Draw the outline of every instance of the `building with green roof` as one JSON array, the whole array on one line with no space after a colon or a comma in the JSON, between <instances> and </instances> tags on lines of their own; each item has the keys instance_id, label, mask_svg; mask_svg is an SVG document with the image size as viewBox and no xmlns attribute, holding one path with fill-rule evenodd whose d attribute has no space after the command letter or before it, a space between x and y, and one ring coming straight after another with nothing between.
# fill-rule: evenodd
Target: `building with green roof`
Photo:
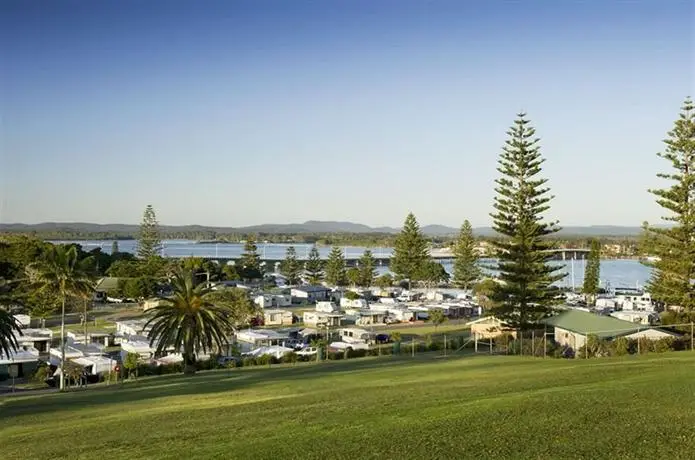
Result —
<instances>
[{"instance_id":1,"label":"building with green roof","mask_svg":"<svg viewBox=\"0 0 695 460\"><path fill-rule=\"evenodd\" d=\"M545 320L545 324L554 328L554 339L556 343L570 347L575 350L585 345L587 335L594 335L601 339L612 340L618 337L625 337L630 339L645 338L656 340L668 337L674 337L678 335L652 326L638 324L622 320L609 316L600 315L576 309L566 309L556 315Z\"/></svg>"}]
</instances>

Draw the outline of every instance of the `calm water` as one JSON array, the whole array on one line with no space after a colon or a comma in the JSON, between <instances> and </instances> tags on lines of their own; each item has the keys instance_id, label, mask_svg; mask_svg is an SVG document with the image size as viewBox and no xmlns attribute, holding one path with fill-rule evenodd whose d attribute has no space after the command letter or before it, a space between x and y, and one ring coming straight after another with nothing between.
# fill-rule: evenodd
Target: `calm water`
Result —
<instances>
[{"instance_id":1,"label":"calm water","mask_svg":"<svg viewBox=\"0 0 695 460\"><path fill-rule=\"evenodd\" d=\"M608 283L613 287L628 287L643 286L649 278L651 271L636 260L601 260L601 283L603 287ZM243 244L216 244L212 243L198 244L194 241L180 240L169 240L163 242L162 255L168 257L190 257L188 256L235 258L239 257L243 252ZM258 244L258 251L262 258L279 260L284 258L288 246L294 246L299 259L307 258L312 245L306 244ZM564 267L567 277L558 284L565 286L579 286L583 283L584 261L559 261L555 263ZM105 253L111 252L112 241L75 241L88 251L100 246ZM360 257L367 247L343 247L346 257L351 258ZM121 252L135 252L136 240L117 241ZM392 254L392 248L370 248L375 257L384 257ZM318 247L318 251L323 258L327 257L331 247ZM451 273L452 268L450 263L444 263L445 268ZM379 267L378 271L382 273L387 271L387 267Z\"/></svg>"}]
</instances>

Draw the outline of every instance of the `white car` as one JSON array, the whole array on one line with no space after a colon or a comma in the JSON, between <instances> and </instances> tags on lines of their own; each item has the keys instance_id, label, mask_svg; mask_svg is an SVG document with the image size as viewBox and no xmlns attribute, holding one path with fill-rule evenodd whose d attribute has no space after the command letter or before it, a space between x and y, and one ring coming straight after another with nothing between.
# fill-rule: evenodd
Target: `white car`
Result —
<instances>
[{"instance_id":1,"label":"white car","mask_svg":"<svg viewBox=\"0 0 695 460\"><path fill-rule=\"evenodd\" d=\"M319 350L315 347L308 347L296 352L297 356L307 356L305 357L316 355L318 351Z\"/></svg>"},{"instance_id":2,"label":"white car","mask_svg":"<svg viewBox=\"0 0 695 460\"><path fill-rule=\"evenodd\" d=\"M349 342L340 341L336 342L332 342L329 346L330 349L343 351L349 349L355 350L362 349L367 350L369 349L369 345L365 343L361 342Z\"/></svg>"}]
</instances>

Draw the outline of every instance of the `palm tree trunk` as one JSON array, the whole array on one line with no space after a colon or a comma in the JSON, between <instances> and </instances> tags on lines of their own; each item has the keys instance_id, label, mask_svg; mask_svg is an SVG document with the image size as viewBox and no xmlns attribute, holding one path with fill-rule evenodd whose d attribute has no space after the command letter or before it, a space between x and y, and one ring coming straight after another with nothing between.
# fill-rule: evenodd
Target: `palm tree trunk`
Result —
<instances>
[{"instance_id":1,"label":"palm tree trunk","mask_svg":"<svg viewBox=\"0 0 695 460\"><path fill-rule=\"evenodd\" d=\"M65 388L65 374L64 372L65 368L64 363L65 365L65 308L66 300L64 294L62 297L61 322L61 352L60 375L60 389L62 392Z\"/></svg>"},{"instance_id":2,"label":"palm tree trunk","mask_svg":"<svg viewBox=\"0 0 695 460\"><path fill-rule=\"evenodd\" d=\"M194 375L196 371L196 367L193 361L193 352L192 348L193 348L191 343L187 343L184 347L184 366L183 371L185 375Z\"/></svg>"},{"instance_id":3,"label":"palm tree trunk","mask_svg":"<svg viewBox=\"0 0 695 460\"><path fill-rule=\"evenodd\" d=\"M84 307L84 339L85 347L86 347L88 343L87 324L87 316L88 302L87 298L85 298Z\"/></svg>"}]
</instances>

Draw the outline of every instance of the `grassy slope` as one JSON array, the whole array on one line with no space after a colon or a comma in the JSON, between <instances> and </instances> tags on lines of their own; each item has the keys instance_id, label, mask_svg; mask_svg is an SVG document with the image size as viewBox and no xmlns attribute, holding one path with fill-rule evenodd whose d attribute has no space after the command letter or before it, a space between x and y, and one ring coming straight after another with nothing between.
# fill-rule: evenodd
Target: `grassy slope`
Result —
<instances>
[{"instance_id":1,"label":"grassy slope","mask_svg":"<svg viewBox=\"0 0 695 460\"><path fill-rule=\"evenodd\" d=\"M167 376L142 380L134 384L62 395L57 394L0 399L0 434L4 458L89 458L95 453L104 458L360 458L612 458L689 458L695 447L695 355L685 353L601 360L544 360L509 357L471 357L448 360L436 359L367 359L269 369L245 369L211 372L191 377Z\"/></svg>"}]
</instances>

